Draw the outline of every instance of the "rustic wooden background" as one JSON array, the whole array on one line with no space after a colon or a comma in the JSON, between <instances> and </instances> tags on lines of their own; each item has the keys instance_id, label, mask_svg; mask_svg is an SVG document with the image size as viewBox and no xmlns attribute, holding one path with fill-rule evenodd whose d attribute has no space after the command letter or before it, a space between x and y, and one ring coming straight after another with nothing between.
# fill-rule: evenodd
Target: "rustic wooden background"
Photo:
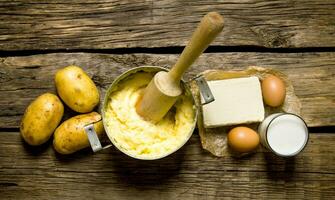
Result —
<instances>
[{"instance_id":1,"label":"rustic wooden background","mask_svg":"<svg viewBox=\"0 0 335 200\"><path fill-rule=\"evenodd\" d=\"M0 199L250 199L333 199L335 194L335 38L335 0L273 0L187 1L170 0L156 1L75 0L71 1L61 0L46 1L36 0L0 0L0 136ZM115 77L130 68L143 65L171 66L177 59L192 32L203 15L210 11L219 11L225 18L225 30L187 74L187 79L206 69L240 70L252 65L275 68L287 74L292 81L297 94L303 103L302 115L310 128L310 141L305 151L293 159L281 159L266 151L239 159L231 157L217 158L201 149L198 135L196 130L190 141L178 152L166 158L155 161L140 161L127 157L112 147L93 155L89 149L67 156L62 156L55 153L50 142L37 148L26 145L19 136L19 123L25 108L36 96L48 91L55 91L53 81L54 71L70 64L79 65L87 71L99 87L102 94ZM67 117L76 114L67 110Z\"/></svg>"}]
</instances>

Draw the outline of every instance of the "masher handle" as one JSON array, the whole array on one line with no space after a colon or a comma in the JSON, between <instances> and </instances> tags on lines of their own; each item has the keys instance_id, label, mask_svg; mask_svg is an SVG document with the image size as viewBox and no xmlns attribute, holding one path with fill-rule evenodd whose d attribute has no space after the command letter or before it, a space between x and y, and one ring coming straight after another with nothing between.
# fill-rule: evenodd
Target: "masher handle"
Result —
<instances>
[{"instance_id":1,"label":"masher handle","mask_svg":"<svg viewBox=\"0 0 335 200\"><path fill-rule=\"evenodd\" d=\"M170 71L169 74L172 80L176 82L180 81L184 73L192 64L205 50L221 31L223 28L223 22L224 22L223 18L219 13L215 12L210 12L204 16L201 21L197 28L193 34L191 39L183 51L177 62L174 66Z\"/></svg>"}]
</instances>

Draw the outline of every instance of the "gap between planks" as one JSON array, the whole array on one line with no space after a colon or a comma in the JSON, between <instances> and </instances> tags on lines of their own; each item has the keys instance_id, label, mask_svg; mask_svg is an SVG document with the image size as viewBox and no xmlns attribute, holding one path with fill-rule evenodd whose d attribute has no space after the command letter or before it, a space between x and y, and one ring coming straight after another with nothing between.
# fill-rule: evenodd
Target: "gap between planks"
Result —
<instances>
[{"instance_id":1,"label":"gap between planks","mask_svg":"<svg viewBox=\"0 0 335 200\"><path fill-rule=\"evenodd\" d=\"M180 54L184 48L184 46L172 46L168 47L157 47L147 48L143 47L133 48L125 48L103 49L63 49L41 50L24 50L8 51L4 51L0 50L0 57L15 57L36 55L40 54L61 53L88 53L119 54L130 54L137 53L160 54ZM335 52L335 47L316 47L294 48L270 48L259 46L218 46L214 45L209 47L208 47L204 53L214 53L245 52L268 53L299 53L322 52Z\"/></svg>"}]
</instances>

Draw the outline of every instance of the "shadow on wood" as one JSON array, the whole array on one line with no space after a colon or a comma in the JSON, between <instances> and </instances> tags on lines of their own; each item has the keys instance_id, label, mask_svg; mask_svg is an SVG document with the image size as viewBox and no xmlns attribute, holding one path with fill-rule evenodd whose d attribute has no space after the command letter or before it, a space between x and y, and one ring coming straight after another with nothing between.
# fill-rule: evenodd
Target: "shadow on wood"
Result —
<instances>
[{"instance_id":1,"label":"shadow on wood","mask_svg":"<svg viewBox=\"0 0 335 200\"><path fill-rule=\"evenodd\" d=\"M59 162L68 168L75 167L78 163L89 166L93 164L94 165L99 166L99 173L103 173L103 177L98 176L98 177L93 176L87 177L87 181L91 181L108 184L112 182L116 182L123 187L132 187L133 189L148 190L152 190L153 185L158 186L165 185L175 179L180 173L185 157L185 149L187 144L176 152L164 158L157 160L140 160L132 158L119 151L114 146L93 154L91 149L87 148L70 155L62 155L55 152L55 156L58 161ZM96 171L96 167L92 167L89 171ZM52 146L51 142L49 145Z\"/></svg>"},{"instance_id":2,"label":"shadow on wood","mask_svg":"<svg viewBox=\"0 0 335 200\"><path fill-rule=\"evenodd\" d=\"M36 146L32 146L25 142L21 136L20 134L21 141L24 148L23 149L29 154L27 155L36 156L36 157L44 153L48 150L49 146L53 146L52 145L53 136L51 136L49 140L45 143L41 145Z\"/></svg>"},{"instance_id":3,"label":"shadow on wood","mask_svg":"<svg viewBox=\"0 0 335 200\"><path fill-rule=\"evenodd\" d=\"M55 152L55 156L59 162L63 164L68 163L74 163L79 162L79 160L87 159L89 157L94 156L92 150L90 148L86 148L79 151L69 155L64 155L56 152L54 148L53 151ZM51 145L52 147L52 144Z\"/></svg>"},{"instance_id":4,"label":"shadow on wood","mask_svg":"<svg viewBox=\"0 0 335 200\"><path fill-rule=\"evenodd\" d=\"M185 156L185 146L176 152L164 158L157 160L140 160L132 158L113 148L111 152L111 158L110 162L105 162L104 168L117 170L113 176L117 175L118 182L122 184L134 187L138 189L145 189L148 185L148 189L152 189L152 185L163 185L171 179L178 175Z\"/></svg>"},{"instance_id":5,"label":"shadow on wood","mask_svg":"<svg viewBox=\"0 0 335 200\"><path fill-rule=\"evenodd\" d=\"M282 181L288 182L292 180L294 180L295 172L295 157L287 158L285 158L277 156L270 152L265 152L263 153L264 159L265 163L266 161L267 174L268 178L272 179L272 180L277 181L284 180Z\"/></svg>"}]
</instances>

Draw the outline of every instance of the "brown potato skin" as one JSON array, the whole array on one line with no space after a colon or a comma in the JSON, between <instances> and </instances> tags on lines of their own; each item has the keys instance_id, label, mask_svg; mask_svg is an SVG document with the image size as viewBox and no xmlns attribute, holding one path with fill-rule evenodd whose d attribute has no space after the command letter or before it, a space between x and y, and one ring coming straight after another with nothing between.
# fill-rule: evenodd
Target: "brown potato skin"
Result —
<instances>
[{"instance_id":1,"label":"brown potato skin","mask_svg":"<svg viewBox=\"0 0 335 200\"><path fill-rule=\"evenodd\" d=\"M59 95L64 102L68 106L73 110L80 113L86 113L91 112L94 108L99 102L99 92L96 86L89 76L79 67L71 65L57 71L55 75L55 84Z\"/></svg>"},{"instance_id":2,"label":"brown potato skin","mask_svg":"<svg viewBox=\"0 0 335 200\"><path fill-rule=\"evenodd\" d=\"M84 126L94 123L94 129L99 137L103 135L104 131L103 124L101 120L101 115L96 112L90 112L92 113L78 115L67 120L62 123L56 130L54 134L53 146L56 151L61 154L70 154L82 149L90 146L87 136L84 129Z\"/></svg>"},{"instance_id":3,"label":"brown potato skin","mask_svg":"<svg viewBox=\"0 0 335 200\"><path fill-rule=\"evenodd\" d=\"M62 118L64 111L64 107L60 99L56 95L49 93L45 93L35 99L26 109L20 125L20 132L22 137L28 144L33 145L40 145L46 142L50 137L60 122Z\"/></svg>"}]
</instances>

